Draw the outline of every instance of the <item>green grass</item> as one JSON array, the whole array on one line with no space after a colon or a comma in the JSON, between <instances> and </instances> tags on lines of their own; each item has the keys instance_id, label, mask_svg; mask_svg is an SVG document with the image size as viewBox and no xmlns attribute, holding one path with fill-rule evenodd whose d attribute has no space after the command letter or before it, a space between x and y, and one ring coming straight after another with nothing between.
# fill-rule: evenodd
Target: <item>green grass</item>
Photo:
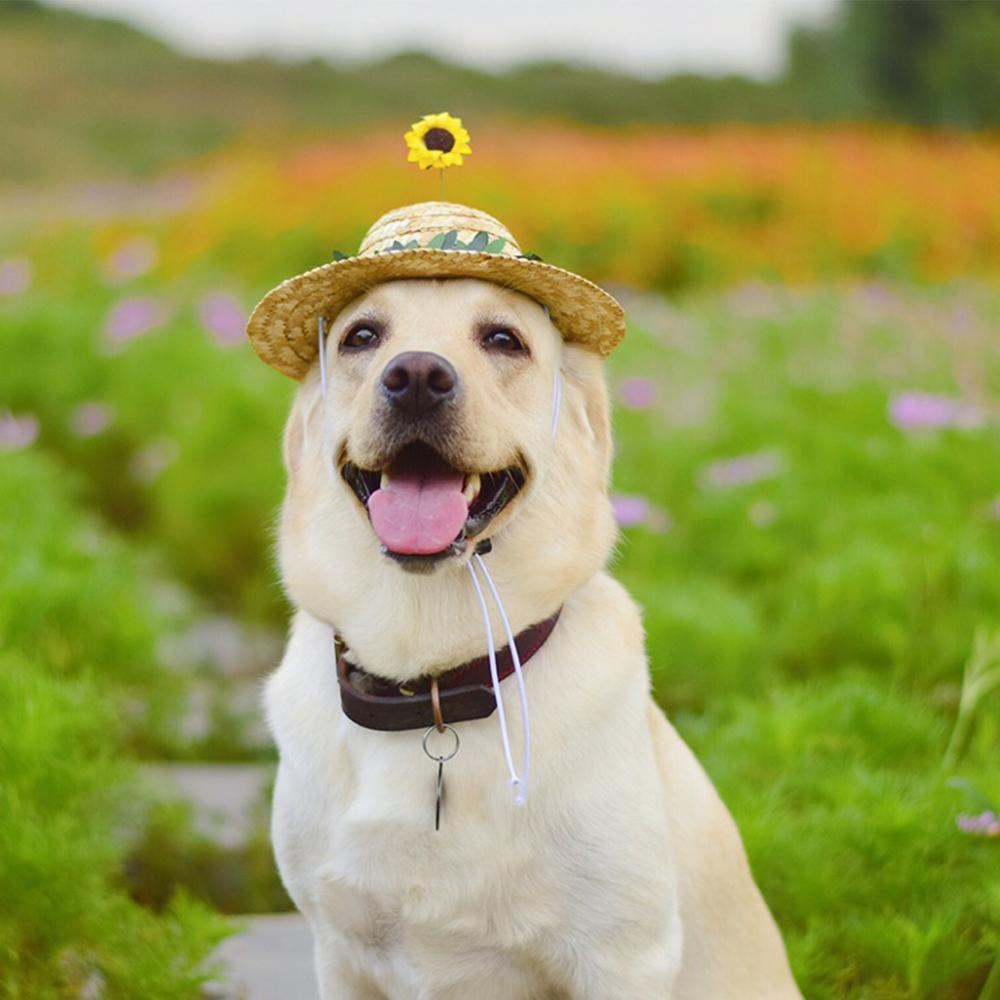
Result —
<instances>
[{"instance_id":1,"label":"green grass","mask_svg":"<svg viewBox=\"0 0 1000 1000\"><path fill-rule=\"evenodd\" d=\"M34 359L34 365L10 365L0 371L0 397L13 411L30 410L41 418L41 443L81 477L87 498L114 525L148 550L155 547L172 575L218 608L277 622L285 617L278 585L270 567L271 525L280 496L279 447L281 427L290 397L290 386L250 359L246 351L222 352L198 327L191 309L183 309L162 329L134 342L112 358L102 353L101 325L113 299L105 290L84 298L74 292L67 297L44 295L26 297L7 308L2 318L4 352ZM97 401L112 406L114 417L107 433L82 439L73 432L73 410L83 401Z\"/></svg>"},{"instance_id":2,"label":"green grass","mask_svg":"<svg viewBox=\"0 0 1000 1000\"><path fill-rule=\"evenodd\" d=\"M170 626L171 617L155 606L156 580L150 560L108 532L95 514L79 506L80 485L72 474L42 455L28 451L0 456L0 650L36 664L53 678L89 682L129 714L118 721L120 740L136 753L161 753L173 742L172 730L182 691L180 678L164 670L158 661L155 645Z\"/></svg>"},{"instance_id":3,"label":"green grass","mask_svg":"<svg viewBox=\"0 0 1000 1000\"><path fill-rule=\"evenodd\" d=\"M948 319L963 302L995 330L997 300L982 291L906 292L869 321L871 289L804 296L758 290L748 303L701 301L631 337L614 363L618 375L653 375L660 399L650 410L619 410L616 484L629 493L641 493L669 512L672 528L662 534L640 526L626 532L615 569L645 608L656 692L695 749L737 818L759 881L781 925L800 984L809 998L978 998L1000 947L1000 843L959 833L955 815L1000 804L1000 711L987 692L978 703L955 775L942 765L959 708L962 669L977 630L1000 634L1000 442L995 423L976 429L901 430L888 419L892 395L906 389L955 393L953 378L970 346L949 336ZM705 466L715 460L762 453L773 457L757 482L714 486ZM997 357L986 337L973 352L979 384L998 386Z\"/></svg>"},{"instance_id":4,"label":"green grass","mask_svg":"<svg viewBox=\"0 0 1000 1000\"><path fill-rule=\"evenodd\" d=\"M950 768L943 764L959 711L963 671L977 635L991 637L1000 626L1000 446L992 388L1000 384L994 330L1000 327L997 291L971 284L944 288L876 286L802 291L750 287L664 305L640 298L631 311L633 328L609 369L616 394L630 377L650 379L656 398L647 408L617 407L615 490L645 497L654 513L623 534L613 567L644 607L656 695L704 762L740 824L756 875L786 936L795 971L809 998L995 1000L1000 933L1000 841L961 832L956 817L1000 804L1000 694L987 692L967 712ZM149 645L169 624L129 603L127 591L149 586L148 567L182 583L202 607L279 625L286 614L269 553L271 523L282 482L278 444L290 386L241 347L222 349L201 329L195 314L199 277L170 285L171 314L163 325L107 354L101 329L116 298L157 286L106 287L77 233L40 262L37 288L0 304L4 353L32 363L0 366L0 400L40 419L39 440L23 453L0 457L14 490L4 494L9 517L0 523L27 606L1 612L22 673L40 657L52 715L66 719L59 699L153 683ZM894 398L907 390L960 396L988 414L981 427L902 429L889 417ZM83 439L72 431L74 409L84 400L109 404L115 416L105 431ZM188 861L159 866L188 882L201 862L197 849ZM156 878L141 893L159 906L165 880ZM165 464L142 465L151 447L162 449ZM168 823L150 841L178 843ZM34 697L23 686L9 693L8 705ZM12 766L15 773L31 769L22 755ZM101 651L85 670L85 650Z\"/></svg>"},{"instance_id":5,"label":"green grass","mask_svg":"<svg viewBox=\"0 0 1000 1000\"><path fill-rule=\"evenodd\" d=\"M78 509L71 477L40 453L26 452L0 456L0 772L0 997L4 1000L56 1000L69 996L98 995L119 1000L191 1000L207 977L206 957L228 930L222 919L177 893L159 915L133 902L123 886L122 873L140 795L129 756L138 748L149 748L172 708L173 685L154 660L154 637L162 626L144 604L152 589L132 553L104 530L92 514Z\"/></svg>"}]
</instances>

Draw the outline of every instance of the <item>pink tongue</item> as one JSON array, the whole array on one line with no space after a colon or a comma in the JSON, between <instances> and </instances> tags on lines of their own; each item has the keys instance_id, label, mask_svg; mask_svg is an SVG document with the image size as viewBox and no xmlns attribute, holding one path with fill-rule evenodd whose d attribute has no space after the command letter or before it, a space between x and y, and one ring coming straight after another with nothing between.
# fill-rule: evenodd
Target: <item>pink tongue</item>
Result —
<instances>
[{"instance_id":1,"label":"pink tongue","mask_svg":"<svg viewBox=\"0 0 1000 1000\"><path fill-rule=\"evenodd\" d=\"M424 555L442 552L456 539L468 516L468 505L462 493L463 476L461 472L448 473L438 470L431 473L407 470L390 478L388 486L373 492L367 504L374 531L388 550L400 554Z\"/></svg>"}]
</instances>

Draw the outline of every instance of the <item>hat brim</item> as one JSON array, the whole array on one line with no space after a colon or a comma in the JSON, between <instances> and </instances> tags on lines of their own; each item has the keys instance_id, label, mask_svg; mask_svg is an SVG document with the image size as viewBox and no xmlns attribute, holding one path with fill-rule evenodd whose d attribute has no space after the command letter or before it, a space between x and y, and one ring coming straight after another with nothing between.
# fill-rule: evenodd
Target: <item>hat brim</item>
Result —
<instances>
[{"instance_id":1,"label":"hat brim","mask_svg":"<svg viewBox=\"0 0 1000 1000\"><path fill-rule=\"evenodd\" d=\"M625 334L624 313L619 303L600 287L577 274L538 260L477 251L417 248L336 260L284 281L261 300L248 320L247 333L254 350L266 363L297 381L304 378L318 354L317 322L320 315L331 321L350 301L384 281L409 278L476 277L520 292L547 306L551 319L566 341L577 343L607 357Z\"/></svg>"}]
</instances>

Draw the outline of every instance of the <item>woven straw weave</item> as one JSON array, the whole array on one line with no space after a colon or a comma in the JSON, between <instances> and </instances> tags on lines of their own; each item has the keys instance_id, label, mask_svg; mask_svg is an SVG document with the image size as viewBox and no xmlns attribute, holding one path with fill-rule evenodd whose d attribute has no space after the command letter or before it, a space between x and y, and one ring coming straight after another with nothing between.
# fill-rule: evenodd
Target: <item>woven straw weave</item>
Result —
<instances>
[{"instance_id":1,"label":"woven straw weave","mask_svg":"<svg viewBox=\"0 0 1000 1000\"><path fill-rule=\"evenodd\" d=\"M624 315L617 301L597 285L573 273L541 261L526 258L508 230L492 216L472 208L444 202L428 202L393 210L377 220L367 233L356 256L333 261L282 282L262 299L248 321L247 334L255 350L265 362L294 379L303 379L318 354L317 325L320 315L329 323L350 302L379 283L404 278L466 277L484 279L521 292L548 307L552 321L566 341L578 343L606 357L625 335ZM455 248L434 248L426 245L454 232ZM492 244L491 251L459 248L478 238L479 244Z\"/></svg>"}]
</instances>

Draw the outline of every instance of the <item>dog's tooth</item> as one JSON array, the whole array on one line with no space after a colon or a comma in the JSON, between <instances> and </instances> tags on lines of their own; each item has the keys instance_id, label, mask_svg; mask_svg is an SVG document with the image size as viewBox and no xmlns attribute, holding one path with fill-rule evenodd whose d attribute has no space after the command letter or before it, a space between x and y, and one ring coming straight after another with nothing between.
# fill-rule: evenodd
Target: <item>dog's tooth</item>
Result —
<instances>
[{"instance_id":1,"label":"dog's tooth","mask_svg":"<svg viewBox=\"0 0 1000 1000\"><path fill-rule=\"evenodd\" d=\"M384 471L381 473L380 486L381 489L386 489L389 484L389 477L387 472Z\"/></svg>"},{"instance_id":2,"label":"dog's tooth","mask_svg":"<svg viewBox=\"0 0 1000 1000\"><path fill-rule=\"evenodd\" d=\"M466 484L463 490L463 495L470 504L476 499L481 487L481 478L479 474L470 474L467 478Z\"/></svg>"}]
</instances>

